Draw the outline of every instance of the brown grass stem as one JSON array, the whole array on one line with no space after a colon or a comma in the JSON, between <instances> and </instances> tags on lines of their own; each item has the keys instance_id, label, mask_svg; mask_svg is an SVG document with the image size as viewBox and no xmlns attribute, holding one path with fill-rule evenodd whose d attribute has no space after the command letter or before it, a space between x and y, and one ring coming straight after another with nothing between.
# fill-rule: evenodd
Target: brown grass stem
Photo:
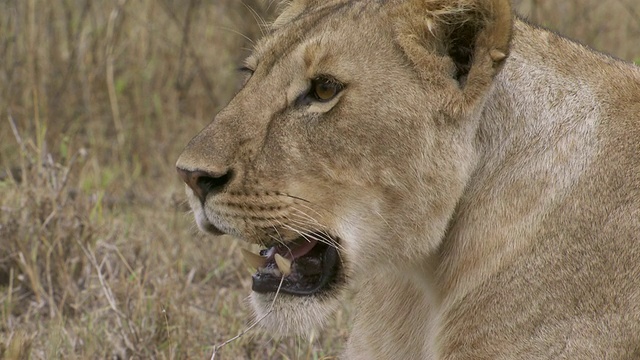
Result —
<instances>
[{"instance_id":1,"label":"brown grass stem","mask_svg":"<svg viewBox=\"0 0 640 360\"><path fill-rule=\"evenodd\" d=\"M220 344L213 347L213 352L210 360L215 360L218 351L223 347L239 339L256 326L268 316L272 313L275 302L278 296L285 277L286 276L282 276L277 290L271 303L269 310L251 324L237 335L231 338Z\"/></svg>"},{"instance_id":2,"label":"brown grass stem","mask_svg":"<svg viewBox=\"0 0 640 360\"><path fill-rule=\"evenodd\" d=\"M115 37L115 30L116 22L127 0L118 0L117 4L113 8L109 16L107 27L106 41L107 45L106 52L106 76L108 92L114 126L116 131L116 135L117 143L120 149L123 147L124 141L124 130L120 114L120 109L116 89L114 75L114 59Z\"/></svg>"}]
</instances>

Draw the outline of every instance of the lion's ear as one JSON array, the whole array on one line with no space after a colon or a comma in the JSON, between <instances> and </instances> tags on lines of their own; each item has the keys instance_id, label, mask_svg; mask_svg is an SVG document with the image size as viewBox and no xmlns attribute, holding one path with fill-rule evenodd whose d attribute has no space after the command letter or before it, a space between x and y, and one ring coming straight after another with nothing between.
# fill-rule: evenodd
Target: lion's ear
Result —
<instances>
[{"instance_id":1,"label":"lion's ear","mask_svg":"<svg viewBox=\"0 0 640 360\"><path fill-rule=\"evenodd\" d=\"M511 35L513 17L509 0L410 0L404 3L396 18L398 42L426 81L437 81L441 74L450 80L440 79L451 84L451 79L456 81L458 87L466 93L484 92L508 55Z\"/></svg>"}]
</instances>

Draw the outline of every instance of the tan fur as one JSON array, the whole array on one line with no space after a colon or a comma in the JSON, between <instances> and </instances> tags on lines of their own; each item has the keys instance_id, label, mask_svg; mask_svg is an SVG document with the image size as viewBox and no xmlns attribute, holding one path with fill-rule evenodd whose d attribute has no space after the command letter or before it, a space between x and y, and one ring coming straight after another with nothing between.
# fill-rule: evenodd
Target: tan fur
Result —
<instances>
[{"instance_id":1,"label":"tan fur","mask_svg":"<svg viewBox=\"0 0 640 360\"><path fill-rule=\"evenodd\" d=\"M345 359L640 359L640 70L514 18L507 0L307 1L292 1L247 62L255 71L243 88L213 122L189 143L177 164L178 168L221 174L231 170L234 175L223 190L208 197L203 206L189 189L191 205L200 228L214 227L251 242L267 242L271 235L290 242L299 231L324 230L339 238L341 259L347 275L345 287L354 290L357 311ZM264 326L282 332L303 332L322 324L340 302L340 289L318 297L280 296ZM346 84L344 90L331 102L302 105L296 102L315 76L329 74ZM259 315L267 311L273 297L253 293L252 302Z\"/></svg>"}]
</instances>

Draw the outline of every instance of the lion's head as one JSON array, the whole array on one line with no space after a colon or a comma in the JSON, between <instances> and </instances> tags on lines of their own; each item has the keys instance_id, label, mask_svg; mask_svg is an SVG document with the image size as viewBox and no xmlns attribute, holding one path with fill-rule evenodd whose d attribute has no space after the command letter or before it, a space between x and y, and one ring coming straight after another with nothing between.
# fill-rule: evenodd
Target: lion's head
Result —
<instances>
[{"instance_id":1,"label":"lion's head","mask_svg":"<svg viewBox=\"0 0 640 360\"><path fill-rule=\"evenodd\" d=\"M421 266L438 245L472 169L477 121L493 80L508 52L512 16L507 1L350 1L295 1L291 1L245 63L246 81L242 89L202 132L191 140L177 162L178 171L188 186L189 201L200 229L215 234L226 233L264 247L259 255L249 256L260 269L253 277L252 303L259 314L268 310L279 287L272 315L265 320L268 327L283 332L300 332L321 324L337 305L341 290L351 282L363 281L371 272L402 271Z\"/></svg>"}]
</instances>

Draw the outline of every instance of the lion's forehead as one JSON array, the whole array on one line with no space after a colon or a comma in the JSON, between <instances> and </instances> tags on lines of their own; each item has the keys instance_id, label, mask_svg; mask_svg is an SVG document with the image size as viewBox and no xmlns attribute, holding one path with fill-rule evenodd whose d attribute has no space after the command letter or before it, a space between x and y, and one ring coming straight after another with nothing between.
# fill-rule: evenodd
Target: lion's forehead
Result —
<instances>
[{"instance_id":1,"label":"lion's forehead","mask_svg":"<svg viewBox=\"0 0 640 360\"><path fill-rule=\"evenodd\" d=\"M366 41L366 37L353 37L353 32L365 28L369 30L375 28L379 30L384 14L380 9L381 2L359 1L335 1L333 2L305 3L297 5L290 5L272 25L268 34L257 42L250 58L253 63L260 62L263 66L270 68L281 59L283 55L291 53L302 44L309 43L322 43L331 38L349 37L356 40ZM368 30L369 37L376 35ZM380 30L375 32L381 34Z\"/></svg>"}]
</instances>

